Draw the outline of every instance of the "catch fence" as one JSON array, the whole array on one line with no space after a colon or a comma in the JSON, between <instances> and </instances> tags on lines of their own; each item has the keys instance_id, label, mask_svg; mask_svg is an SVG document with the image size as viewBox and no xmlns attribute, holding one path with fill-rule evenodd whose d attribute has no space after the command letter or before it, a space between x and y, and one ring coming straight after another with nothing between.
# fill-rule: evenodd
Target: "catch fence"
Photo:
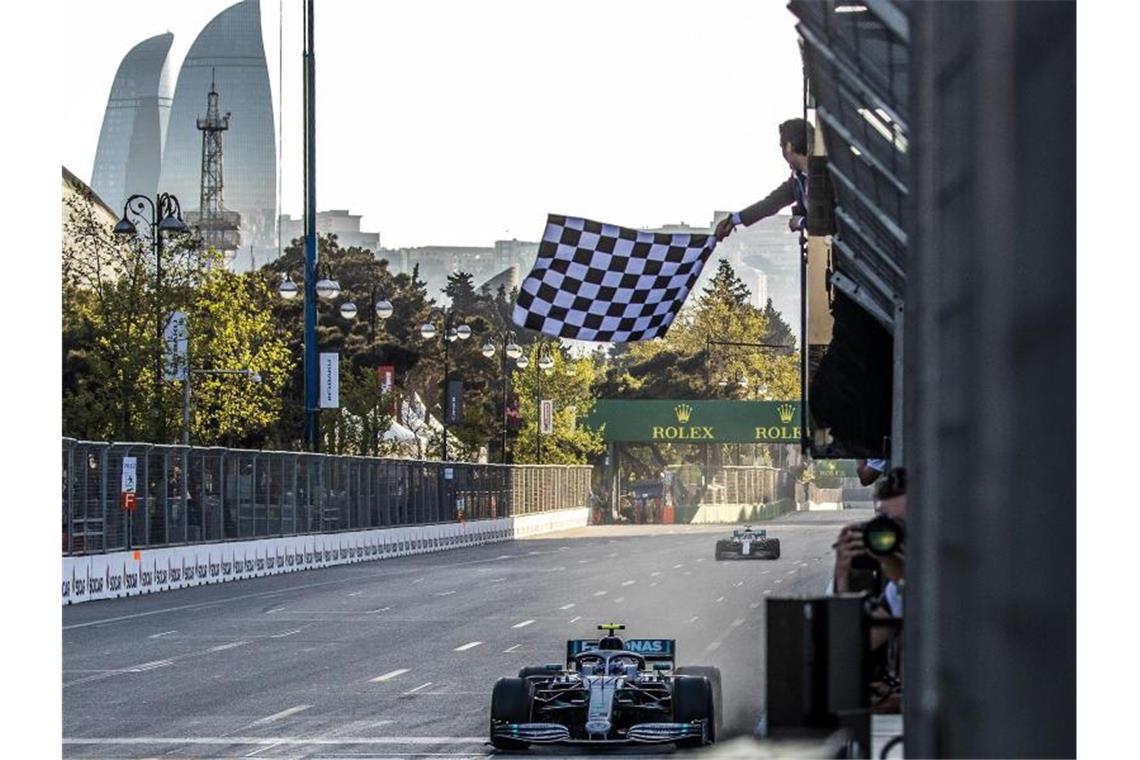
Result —
<instances>
[{"instance_id":1,"label":"catch fence","mask_svg":"<svg viewBox=\"0 0 1140 760\"><path fill-rule=\"evenodd\" d=\"M87 442L64 438L62 448L62 547L64 556L151 547L499 518L589 505L591 467L587 466L475 464L132 443ZM134 459L135 485L133 509L123 495L123 464Z\"/></svg>"}]
</instances>

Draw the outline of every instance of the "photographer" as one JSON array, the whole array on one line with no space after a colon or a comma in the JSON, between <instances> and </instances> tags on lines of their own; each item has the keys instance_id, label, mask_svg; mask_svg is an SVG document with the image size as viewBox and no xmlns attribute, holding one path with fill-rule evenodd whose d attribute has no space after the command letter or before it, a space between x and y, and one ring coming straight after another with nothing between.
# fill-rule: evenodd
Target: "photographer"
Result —
<instances>
[{"instance_id":1,"label":"photographer","mask_svg":"<svg viewBox=\"0 0 1140 760\"><path fill-rule=\"evenodd\" d=\"M847 525L842 529L834 546L836 553L834 576L829 592L854 592L865 591L877 601L873 614L879 617L903 618L903 590L905 583L905 548L902 538L906 515L906 474L904 468L893 468L876 487L876 519L869 522ZM874 628L871 637L872 649L879 649L890 637L890 632L880 628ZM883 553L884 541L889 542L889 551ZM873 534L867 534L867 526L872 528Z\"/></svg>"}]
</instances>

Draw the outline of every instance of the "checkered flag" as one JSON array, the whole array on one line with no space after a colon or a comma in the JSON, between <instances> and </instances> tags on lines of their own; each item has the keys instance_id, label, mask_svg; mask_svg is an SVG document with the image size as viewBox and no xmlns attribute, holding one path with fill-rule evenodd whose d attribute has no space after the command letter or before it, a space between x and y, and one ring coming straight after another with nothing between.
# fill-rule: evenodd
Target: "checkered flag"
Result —
<instances>
[{"instance_id":1,"label":"checkered flag","mask_svg":"<svg viewBox=\"0 0 1140 760\"><path fill-rule=\"evenodd\" d=\"M534 267L522 283L512 316L517 325L556 337L599 342L630 342L655 338L665 334L695 284L717 241L712 234L658 233L635 230L578 218L549 215Z\"/></svg>"}]
</instances>

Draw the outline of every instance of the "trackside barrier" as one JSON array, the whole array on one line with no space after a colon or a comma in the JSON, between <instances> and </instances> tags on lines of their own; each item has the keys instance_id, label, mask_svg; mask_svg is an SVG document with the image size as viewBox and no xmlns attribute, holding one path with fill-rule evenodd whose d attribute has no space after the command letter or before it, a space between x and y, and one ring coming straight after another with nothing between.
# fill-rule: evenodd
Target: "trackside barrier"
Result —
<instances>
[{"instance_id":1,"label":"trackside barrier","mask_svg":"<svg viewBox=\"0 0 1140 760\"><path fill-rule=\"evenodd\" d=\"M588 506L590 499L591 467L583 465L501 465L412 460L273 451L158 445L144 443L79 441L62 439L62 554L72 556L309 535L493 520Z\"/></svg>"},{"instance_id":2,"label":"trackside barrier","mask_svg":"<svg viewBox=\"0 0 1140 760\"><path fill-rule=\"evenodd\" d=\"M345 564L429 553L499 542L587 525L589 508L576 508L510 518L297 536L179 546L62 557L62 604L69 604L150 593Z\"/></svg>"}]
</instances>

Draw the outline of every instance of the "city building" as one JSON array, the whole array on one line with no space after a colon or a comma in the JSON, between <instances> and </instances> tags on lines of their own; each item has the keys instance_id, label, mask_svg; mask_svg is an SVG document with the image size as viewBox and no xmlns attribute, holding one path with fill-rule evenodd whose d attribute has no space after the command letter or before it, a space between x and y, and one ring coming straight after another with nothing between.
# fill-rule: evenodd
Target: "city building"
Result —
<instances>
[{"instance_id":1,"label":"city building","mask_svg":"<svg viewBox=\"0 0 1140 760\"><path fill-rule=\"evenodd\" d=\"M361 231L361 215L352 214L347 210L328 210L317 212L316 228L318 235L335 234L339 245L343 248L355 247L376 252L380 251L380 233ZM305 233L303 217L294 218L288 214L280 214L280 234L283 248L289 245L292 241L303 238Z\"/></svg>"},{"instance_id":2,"label":"city building","mask_svg":"<svg viewBox=\"0 0 1140 760\"><path fill-rule=\"evenodd\" d=\"M269 77L263 44L259 0L243 0L215 16L198 35L181 65L173 98L163 151L159 190L177 195L185 212L198 212L202 178L202 135L198 127L213 82L222 95L231 118L225 136L225 209L240 214L241 251L231 264L237 271L258 266L277 257L277 172L275 123Z\"/></svg>"},{"instance_id":3,"label":"city building","mask_svg":"<svg viewBox=\"0 0 1140 760\"><path fill-rule=\"evenodd\" d=\"M168 32L142 41L132 48L121 61L112 84L104 115L91 176L91 189L111 207L121 210L127 198L136 193L153 197L158 189L164 141L171 109L171 95L167 67L167 58L174 36Z\"/></svg>"}]
</instances>

